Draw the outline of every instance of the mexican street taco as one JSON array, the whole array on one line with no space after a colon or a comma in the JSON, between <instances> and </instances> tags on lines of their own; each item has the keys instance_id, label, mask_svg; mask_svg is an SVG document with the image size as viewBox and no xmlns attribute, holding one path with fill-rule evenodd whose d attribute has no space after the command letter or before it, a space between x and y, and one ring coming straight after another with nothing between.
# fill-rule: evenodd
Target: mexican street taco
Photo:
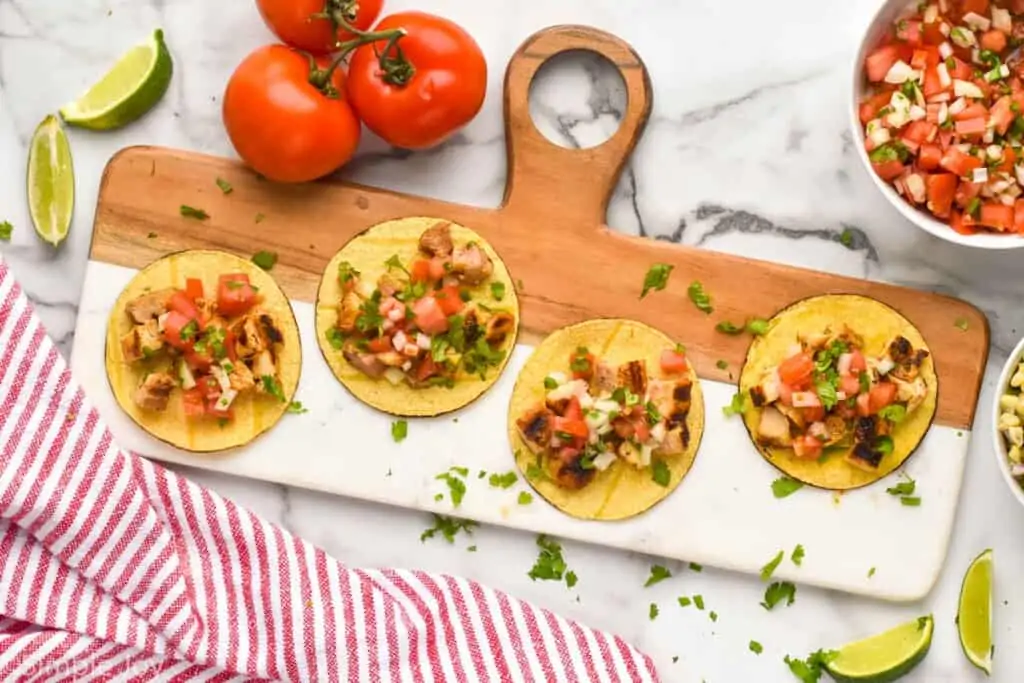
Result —
<instances>
[{"instance_id":1,"label":"mexican street taco","mask_svg":"<svg viewBox=\"0 0 1024 683\"><path fill-rule=\"evenodd\" d=\"M508 430L517 465L537 491L552 504L573 517L598 520L619 520L640 514L673 492L694 463L704 425L704 403L698 379L685 357L685 351L665 334L636 321L598 318L555 331L538 346L521 371L510 402Z\"/></svg>"},{"instance_id":2,"label":"mexican street taco","mask_svg":"<svg viewBox=\"0 0 1024 683\"><path fill-rule=\"evenodd\" d=\"M272 427L291 405L300 378L301 350L297 325L288 300L271 276L247 260L216 250L190 250L171 254L148 265L131 280L114 305L108 322L105 365L110 384L119 406L142 428L154 436L186 451L213 452L244 445Z\"/></svg>"},{"instance_id":3,"label":"mexican street taco","mask_svg":"<svg viewBox=\"0 0 1024 683\"><path fill-rule=\"evenodd\" d=\"M901 466L920 444L932 422L937 402L937 378L930 352L920 332L898 312L876 300L856 295L827 295L802 300L779 313L770 321L767 333L752 342L740 378L740 395L745 405L744 421L759 451L772 464L794 479L814 486L835 490L851 489L871 484Z\"/></svg>"},{"instance_id":4,"label":"mexican street taco","mask_svg":"<svg viewBox=\"0 0 1024 683\"><path fill-rule=\"evenodd\" d=\"M325 358L338 380L358 399L379 410L398 416L434 416L459 409L479 397L498 379L515 344L519 325L518 299L508 271L494 250L474 231L443 219L412 217L377 224L349 241L328 264L318 291L316 309L317 340Z\"/></svg>"}]
</instances>

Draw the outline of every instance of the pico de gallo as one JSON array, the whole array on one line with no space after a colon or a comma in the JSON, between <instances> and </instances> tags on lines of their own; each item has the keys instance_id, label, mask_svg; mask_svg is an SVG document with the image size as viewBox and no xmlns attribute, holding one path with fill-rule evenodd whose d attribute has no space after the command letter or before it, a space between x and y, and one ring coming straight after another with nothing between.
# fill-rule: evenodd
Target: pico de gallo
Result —
<instances>
[{"instance_id":1,"label":"pico de gallo","mask_svg":"<svg viewBox=\"0 0 1024 683\"><path fill-rule=\"evenodd\" d=\"M897 425L922 404L929 389L920 372L921 364L929 355L927 350L914 348L906 337L896 336L881 357L864 354L862 338L846 326L836 333L830 330L801 337L778 366L769 368L759 382L749 390L752 404L762 410L756 437L760 444L792 449L796 458L814 460L821 458L826 448L844 453L848 464L870 472L877 470L884 456L893 451L894 443L890 435Z\"/></svg>"},{"instance_id":2,"label":"pico de gallo","mask_svg":"<svg viewBox=\"0 0 1024 683\"><path fill-rule=\"evenodd\" d=\"M233 405L239 396L251 392L266 395L280 401L286 401L280 383L278 364L284 341L280 328L272 315L261 307L261 297L244 272L219 275L216 292L206 295L202 279L187 278L184 288L168 288L148 292L127 303L124 309L133 326L121 339L122 355L129 364L142 364L148 371L133 395L134 402L145 411L165 411L173 392L180 390L185 417L195 420L210 418L229 422L234 418Z\"/></svg>"},{"instance_id":3,"label":"pico de gallo","mask_svg":"<svg viewBox=\"0 0 1024 683\"><path fill-rule=\"evenodd\" d=\"M589 484L598 473L621 461L639 469L651 469L653 479L663 486L667 486L670 475L663 458L684 452L690 441L687 419L691 406L692 381L684 352L680 349L664 349L659 360L662 379L649 376L646 361L642 359L630 361L614 368L583 347L577 347L567 360L567 371L552 371L544 379L545 399L516 419L516 426L525 444L541 461L550 479L563 488L578 490Z\"/></svg>"},{"instance_id":4,"label":"pico de gallo","mask_svg":"<svg viewBox=\"0 0 1024 683\"><path fill-rule=\"evenodd\" d=\"M1018 50L1024 36L1024 0L936 0L918 4L915 11L896 22L880 45L865 58L864 71L870 89L859 105L859 118L864 127L864 145L875 173L914 207L925 210L960 234L990 233L995 234L1024 233L1024 64Z\"/></svg>"},{"instance_id":5,"label":"pico de gallo","mask_svg":"<svg viewBox=\"0 0 1024 683\"><path fill-rule=\"evenodd\" d=\"M475 376L484 379L505 361L507 343L517 330L515 314L501 307L506 295L506 284L494 276L494 264L484 249L475 242L455 245L448 222L438 222L420 235L416 257L406 264L395 254L384 262L386 270L372 287L348 260L340 262L337 275L341 290L335 325L326 331L327 340L351 366L368 377L417 388L433 386L453 387L459 378Z\"/></svg>"}]
</instances>

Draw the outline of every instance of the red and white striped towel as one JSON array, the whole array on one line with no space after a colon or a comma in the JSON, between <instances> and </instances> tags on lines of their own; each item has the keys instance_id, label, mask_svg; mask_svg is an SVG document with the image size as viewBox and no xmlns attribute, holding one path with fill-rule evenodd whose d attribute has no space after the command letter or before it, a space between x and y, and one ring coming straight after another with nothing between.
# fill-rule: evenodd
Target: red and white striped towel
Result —
<instances>
[{"instance_id":1,"label":"red and white striped towel","mask_svg":"<svg viewBox=\"0 0 1024 683\"><path fill-rule=\"evenodd\" d=\"M7 267L0 265L0 681L225 681L263 679L289 681L658 681L651 659L616 637L582 626L465 579L405 570L360 570L346 567L315 547L213 493L118 446L75 382Z\"/></svg>"}]
</instances>

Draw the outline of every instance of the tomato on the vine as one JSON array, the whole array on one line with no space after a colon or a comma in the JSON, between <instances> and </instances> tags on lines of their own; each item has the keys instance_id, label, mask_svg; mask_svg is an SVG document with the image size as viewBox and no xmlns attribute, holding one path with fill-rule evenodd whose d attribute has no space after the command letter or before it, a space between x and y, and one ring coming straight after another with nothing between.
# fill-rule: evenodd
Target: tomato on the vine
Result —
<instances>
[{"instance_id":1,"label":"tomato on the vine","mask_svg":"<svg viewBox=\"0 0 1024 683\"><path fill-rule=\"evenodd\" d=\"M345 25L364 31L369 29L381 12L383 0L257 0L257 5L264 22L283 42L300 49L319 54L333 51L338 43L353 38L353 33L345 29Z\"/></svg>"},{"instance_id":2,"label":"tomato on the vine","mask_svg":"<svg viewBox=\"0 0 1024 683\"><path fill-rule=\"evenodd\" d=\"M450 20L422 12L408 11L385 17L375 28L375 33L403 29L405 34L396 39L381 40L358 47L351 56L348 78L349 99L358 116L368 128L393 146L408 149L424 149L440 143L472 120L482 107L487 86L487 64L480 47L466 31Z\"/></svg>"},{"instance_id":3,"label":"tomato on the vine","mask_svg":"<svg viewBox=\"0 0 1024 683\"><path fill-rule=\"evenodd\" d=\"M252 52L236 69L229 80L223 100L222 115L227 132L236 151L249 166L270 180L284 182L304 182L324 176L339 168L351 158L358 146L361 130L359 122L344 96L345 86L343 73L322 58L318 59L314 69L309 57L292 48L281 45L267 45Z\"/></svg>"}]
</instances>

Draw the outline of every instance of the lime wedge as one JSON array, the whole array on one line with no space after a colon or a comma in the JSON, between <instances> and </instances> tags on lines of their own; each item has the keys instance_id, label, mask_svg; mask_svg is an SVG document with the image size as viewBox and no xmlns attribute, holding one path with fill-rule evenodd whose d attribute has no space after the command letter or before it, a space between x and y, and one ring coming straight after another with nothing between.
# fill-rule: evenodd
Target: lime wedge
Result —
<instances>
[{"instance_id":1,"label":"lime wedge","mask_svg":"<svg viewBox=\"0 0 1024 683\"><path fill-rule=\"evenodd\" d=\"M957 620L959 636L963 652L969 661L987 674L991 674L992 660L992 629L991 614L993 571L992 566L992 549L987 549L972 561L965 575L961 588Z\"/></svg>"},{"instance_id":2,"label":"lime wedge","mask_svg":"<svg viewBox=\"0 0 1024 683\"><path fill-rule=\"evenodd\" d=\"M36 231L40 238L57 247L68 235L73 213L75 195L73 163L67 138L57 116L49 115L37 126L31 141L27 172L27 190L29 210Z\"/></svg>"},{"instance_id":3,"label":"lime wedge","mask_svg":"<svg viewBox=\"0 0 1024 683\"><path fill-rule=\"evenodd\" d=\"M929 616L921 617L874 636L848 644L839 649L836 657L824 666L830 676L841 683L889 683L897 680L907 674L923 660L930 648L934 627L933 617Z\"/></svg>"},{"instance_id":4,"label":"lime wedge","mask_svg":"<svg viewBox=\"0 0 1024 683\"><path fill-rule=\"evenodd\" d=\"M94 84L82 97L60 109L61 117L70 125L97 130L109 130L121 127L139 118L153 107L164 95L171 80L173 69L172 59L163 39L163 32L158 28L147 41L130 49L101 80Z\"/></svg>"}]
</instances>

